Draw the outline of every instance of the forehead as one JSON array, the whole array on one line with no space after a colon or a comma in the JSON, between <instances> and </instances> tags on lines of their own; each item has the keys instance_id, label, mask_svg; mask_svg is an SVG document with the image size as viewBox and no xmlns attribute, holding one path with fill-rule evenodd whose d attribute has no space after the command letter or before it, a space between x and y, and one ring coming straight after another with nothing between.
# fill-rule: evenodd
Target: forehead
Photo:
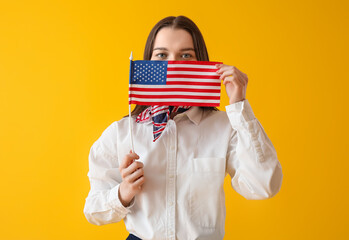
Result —
<instances>
[{"instance_id":1,"label":"forehead","mask_svg":"<svg viewBox=\"0 0 349 240\"><path fill-rule=\"evenodd\" d=\"M161 29L160 30L157 34L154 43L154 48L158 47L170 49L191 48L193 48L193 40L190 34L190 33L185 30L181 29L174 29L170 27L166 27Z\"/></svg>"}]
</instances>

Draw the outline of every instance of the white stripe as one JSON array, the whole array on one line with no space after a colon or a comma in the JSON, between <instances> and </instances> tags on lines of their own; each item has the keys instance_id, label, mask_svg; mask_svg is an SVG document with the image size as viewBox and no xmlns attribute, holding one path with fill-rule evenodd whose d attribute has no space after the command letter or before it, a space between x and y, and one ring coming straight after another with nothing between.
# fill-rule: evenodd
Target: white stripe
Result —
<instances>
[{"instance_id":1,"label":"white stripe","mask_svg":"<svg viewBox=\"0 0 349 240\"><path fill-rule=\"evenodd\" d=\"M215 69L219 70L214 66L216 65L204 65L188 64L169 64L168 63L167 68L177 68L175 67L184 68L194 68L211 69Z\"/></svg>"},{"instance_id":2,"label":"white stripe","mask_svg":"<svg viewBox=\"0 0 349 240\"><path fill-rule=\"evenodd\" d=\"M197 96L220 96L220 93L210 93L192 92L184 92L180 91L170 92L153 92L135 91L129 91L129 94L133 94L148 95L180 95Z\"/></svg>"},{"instance_id":3,"label":"white stripe","mask_svg":"<svg viewBox=\"0 0 349 240\"><path fill-rule=\"evenodd\" d=\"M131 101L148 102L189 102L206 103L220 103L220 100L208 99L210 100L199 99L195 99L177 98L172 98L166 99L160 98L162 99L152 98L153 99L136 98L132 97L131 100Z\"/></svg>"},{"instance_id":4,"label":"white stripe","mask_svg":"<svg viewBox=\"0 0 349 240\"><path fill-rule=\"evenodd\" d=\"M137 88L162 88L160 89L169 88L178 88L195 89L221 89L221 86L205 86L197 85L199 86L185 85L146 85L136 84L132 84L128 86L130 87Z\"/></svg>"},{"instance_id":5,"label":"white stripe","mask_svg":"<svg viewBox=\"0 0 349 240\"><path fill-rule=\"evenodd\" d=\"M192 75L209 76L220 76L215 72L201 72L185 71L169 71L168 70L167 75L176 74Z\"/></svg>"},{"instance_id":6,"label":"white stripe","mask_svg":"<svg viewBox=\"0 0 349 240\"><path fill-rule=\"evenodd\" d=\"M151 111L166 110L170 109L169 108L168 106L152 106Z\"/></svg>"},{"instance_id":7,"label":"white stripe","mask_svg":"<svg viewBox=\"0 0 349 240\"><path fill-rule=\"evenodd\" d=\"M206 82L219 83L222 81L219 79L203 79L187 78L167 78L166 80L167 82L176 81L185 81L192 82L190 81L195 82Z\"/></svg>"},{"instance_id":8,"label":"white stripe","mask_svg":"<svg viewBox=\"0 0 349 240\"><path fill-rule=\"evenodd\" d=\"M156 115L164 113L167 113L168 109L164 110L162 110L158 112L157 111L157 110L153 112L156 112Z\"/></svg>"}]
</instances>

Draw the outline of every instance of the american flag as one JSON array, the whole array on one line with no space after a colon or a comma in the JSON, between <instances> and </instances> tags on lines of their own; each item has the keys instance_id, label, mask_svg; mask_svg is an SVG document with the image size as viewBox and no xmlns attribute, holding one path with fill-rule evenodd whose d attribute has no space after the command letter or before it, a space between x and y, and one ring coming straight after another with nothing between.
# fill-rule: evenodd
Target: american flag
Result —
<instances>
[{"instance_id":1,"label":"american flag","mask_svg":"<svg viewBox=\"0 0 349 240\"><path fill-rule=\"evenodd\" d=\"M190 106L219 106L220 102L221 81L216 71L218 70L214 65L222 62L196 61L171 61L139 60L137 61L131 61L130 71L129 94L129 104L148 105Z\"/></svg>"}]
</instances>

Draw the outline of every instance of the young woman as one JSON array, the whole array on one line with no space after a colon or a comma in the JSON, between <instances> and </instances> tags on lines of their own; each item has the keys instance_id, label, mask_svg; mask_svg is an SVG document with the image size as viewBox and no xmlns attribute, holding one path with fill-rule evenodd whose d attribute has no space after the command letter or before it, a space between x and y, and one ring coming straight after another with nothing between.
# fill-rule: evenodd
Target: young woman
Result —
<instances>
[{"instance_id":1,"label":"young woman","mask_svg":"<svg viewBox=\"0 0 349 240\"><path fill-rule=\"evenodd\" d=\"M236 191L247 199L266 199L275 195L280 190L283 174L274 147L254 114L248 101L245 97L248 79L246 74L240 71L234 66L222 64L216 66L229 98L229 104L224 112L208 107L192 107L174 108L170 106L160 108L156 106L137 106L132 113L132 121L136 153L131 152L128 117L112 123L91 147L89 158L89 177L91 189L86 199L84 214L90 223L100 225L118 222L123 219L130 234L129 239L223 239L225 224L225 198L223 188L224 179L227 173L231 176L231 184ZM144 53L144 60L188 60L209 61L205 43L197 26L189 19L183 16L164 18L154 26L147 40ZM154 142L153 126L159 117L164 117L165 129Z\"/></svg>"}]
</instances>

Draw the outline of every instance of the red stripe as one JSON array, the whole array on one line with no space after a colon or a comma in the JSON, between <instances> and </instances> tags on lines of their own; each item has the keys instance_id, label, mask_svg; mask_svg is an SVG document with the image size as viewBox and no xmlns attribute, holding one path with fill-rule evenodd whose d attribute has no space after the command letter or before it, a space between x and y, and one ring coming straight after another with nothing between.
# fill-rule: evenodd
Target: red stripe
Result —
<instances>
[{"instance_id":1,"label":"red stripe","mask_svg":"<svg viewBox=\"0 0 349 240\"><path fill-rule=\"evenodd\" d=\"M153 142L154 142L162 135L160 135L154 139Z\"/></svg>"},{"instance_id":2,"label":"red stripe","mask_svg":"<svg viewBox=\"0 0 349 240\"><path fill-rule=\"evenodd\" d=\"M192 85L209 86L221 86L221 83L220 82L216 83L212 82L192 82L176 81L170 81L172 82L167 82L167 85Z\"/></svg>"},{"instance_id":3,"label":"red stripe","mask_svg":"<svg viewBox=\"0 0 349 240\"><path fill-rule=\"evenodd\" d=\"M219 79L220 77L219 75L215 76L199 75L193 75L177 74L167 74L167 78L190 78L207 79Z\"/></svg>"},{"instance_id":4,"label":"red stripe","mask_svg":"<svg viewBox=\"0 0 349 240\"><path fill-rule=\"evenodd\" d=\"M168 64L190 64L205 65L209 65L222 64L222 62L201 61L168 61Z\"/></svg>"},{"instance_id":5,"label":"red stripe","mask_svg":"<svg viewBox=\"0 0 349 240\"><path fill-rule=\"evenodd\" d=\"M216 69L210 69L194 68L167 68L167 72L172 71L190 71L205 72L215 72L218 70Z\"/></svg>"},{"instance_id":6,"label":"red stripe","mask_svg":"<svg viewBox=\"0 0 349 240\"><path fill-rule=\"evenodd\" d=\"M147 98L154 99L173 98L178 98L195 99L208 99L219 100L220 98L220 96L201 96L183 95L147 95L131 94L130 97L138 98L142 98L147 99ZM155 113L154 111L153 115Z\"/></svg>"},{"instance_id":7,"label":"red stripe","mask_svg":"<svg viewBox=\"0 0 349 240\"><path fill-rule=\"evenodd\" d=\"M147 105L162 105L179 106L207 106L214 107L219 106L219 103L210 103L192 102L147 102L133 101L133 100L129 102L130 104Z\"/></svg>"},{"instance_id":8,"label":"red stripe","mask_svg":"<svg viewBox=\"0 0 349 240\"><path fill-rule=\"evenodd\" d=\"M168 109L169 108L165 109L161 109L153 112L152 114L158 113L158 112L162 111L167 111ZM144 95L134 95L133 97L139 96L143 96ZM142 97L144 98L146 97ZM163 112L165 113L167 112ZM150 96L150 98L151 98L151 97Z\"/></svg>"},{"instance_id":9,"label":"red stripe","mask_svg":"<svg viewBox=\"0 0 349 240\"><path fill-rule=\"evenodd\" d=\"M161 110L166 110L169 108L165 108L162 106L157 106L155 107L154 107L150 110L153 111L154 111L158 109L159 108L163 109Z\"/></svg>"},{"instance_id":10,"label":"red stripe","mask_svg":"<svg viewBox=\"0 0 349 240\"><path fill-rule=\"evenodd\" d=\"M130 91L134 91L159 92L169 92L173 91L188 92L194 92L211 93L220 93L220 89L198 89L180 88L146 88L130 87L129 89Z\"/></svg>"},{"instance_id":11,"label":"red stripe","mask_svg":"<svg viewBox=\"0 0 349 240\"><path fill-rule=\"evenodd\" d=\"M166 123L160 123L162 124L153 123L155 127L156 126L159 127L166 126L168 124Z\"/></svg>"},{"instance_id":12,"label":"red stripe","mask_svg":"<svg viewBox=\"0 0 349 240\"><path fill-rule=\"evenodd\" d=\"M150 119L150 117L145 117L147 118L142 118L139 120L144 121Z\"/></svg>"},{"instance_id":13,"label":"red stripe","mask_svg":"<svg viewBox=\"0 0 349 240\"><path fill-rule=\"evenodd\" d=\"M166 127L163 127L158 130L156 131L153 131L153 134L156 134L163 131L165 128Z\"/></svg>"}]
</instances>

